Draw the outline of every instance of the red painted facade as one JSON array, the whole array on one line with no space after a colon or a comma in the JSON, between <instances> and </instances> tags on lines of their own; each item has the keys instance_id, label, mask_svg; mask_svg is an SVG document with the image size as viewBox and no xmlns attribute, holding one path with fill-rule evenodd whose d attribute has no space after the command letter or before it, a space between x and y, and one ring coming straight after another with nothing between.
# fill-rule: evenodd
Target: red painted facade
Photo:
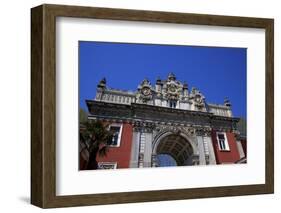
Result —
<instances>
[{"instance_id":1,"label":"red painted facade","mask_svg":"<svg viewBox=\"0 0 281 213\"><path fill-rule=\"evenodd\" d=\"M120 144L118 147L109 147L109 150L106 156L104 157L97 157L97 161L100 162L104 162L108 163L112 162L113 163L117 163L117 168L129 168L130 159L131 155L132 140L133 132L133 128L131 124L124 123L122 129L121 139Z\"/></svg>"},{"instance_id":2,"label":"red painted facade","mask_svg":"<svg viewBox=\"0 0 281 213\"><path fill-rule=\"evenodd\" d=\"M104 157L97 156L97 162L101 163L110 164L117 164L116 168L130 168L130 164L132 148L133 136L133 128L132 124L126 123L122 123L122 131L119 146L109 146L109 150L106 156ZM241 160L235 136L235 134L231 132L225 132L226 139L229 149L227 150L219 150L219 144L217 138L217 132L212 129L211 136L215 156L216 160L216 164L224 164L235 163ZM87 165L88 154L86 150L80 152L80 160L79 165L81 170L86 169ZM241 140L241 145L247 157L247 149L246 140Z\"/></svg>"},{"instance_id":3,"label":"red painted facade","mask_svg":"<svg viewBox=\"0 0 281 213\"><path fill-rule=\"evenodd\" d=\"M219 148L217 138L217 132L213 130L212 133L212 138L215 155L217 164L232 163L233 163L239 160L240 158L239 152L237 147L236 140L234 133L230 132L227 132L226 135L229 148L229 151L221 150Z\"/></svg>"}]
</instances>

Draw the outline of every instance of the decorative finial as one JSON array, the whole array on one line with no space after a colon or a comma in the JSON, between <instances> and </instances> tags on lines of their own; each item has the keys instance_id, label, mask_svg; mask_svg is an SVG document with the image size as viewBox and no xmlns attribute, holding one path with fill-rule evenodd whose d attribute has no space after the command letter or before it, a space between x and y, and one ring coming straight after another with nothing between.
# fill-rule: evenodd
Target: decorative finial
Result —
<instances>
[{"instance_id":1,"label":"decorative finial","mask_svg":"<svg viewBox=\"0 0 281 213\"><path fill-rule=\"evenodd\" d=\"M156 81L156 85L157 83L158 85L162 83L162 82L159 76L158 76Z\"/></svg>"},{"instance_id":2,"label":"decorative finial","mask_svg":"<svg viewBox=\"0 0 281 213\"><path fill-rule=\"evenodd\" d=\"M141 87L146 86L150 86L151 84L149 80L147 79L149 78L144 78L144 80L142 81L140 85Z\"/></svg>"},{"instance_id":3,"label":"decorative finial","mask_svg":"<svg viewBox=\"0 0 281 213\"><path fill-rule=\"evenodd\" d=\"M185 80L183 84L183 89L187 89L188 87L187 82Z\"/></svg>"},{"instance_id":4,"label":"decorative finial","mask_svg":"<svg viewBox=\"0 0 281 213\"><path fill-rule=\"evenodd\" d=\"M231 107L231 103L228 97L225 97L224 100L224 105L228 107Z\"/></svg>"},{"instance_id":5,"label":"decorative finial","mask_svg":"<svg viewBox=\"0 0 281 213\"><path fill-rule=\"evenodd\" d=\"M105 77L101 79L98 85L99 88L105 88L106 86L106 78Z\"/></svg>"},{"instance_id":6,"label":"decorative finial","mask_svg":"<svg viewBox=\"0 0 281 213\"><path fill-rule=\"evenodd\" d=\"M101 83L106 84L106 79L107 78L103 77L100 82Z\"/></svg>"},{"instance_id":7,"label":"decorative finial","mask_svg":"<svg viewBox=\"0 0 281 213\"><path fill-rule=\"evenodd\" d=\"M192 87L192 93L196 93L197 89L196 87Z\"/></svg>"},{"instance_id":8,"label":"decorative finial","mask_svg":"<svg viewBox=\"0 0 281 213\"><path fill-rule=\"evenodd\" d=\"M143 84L149 84L150 83L147 77L145 77L144 81L143 79Z\"/></svg>"},{"instance_id":9,"label":"decorative finial","mask_svg":"<svg viewBox=\"0 0 281 213\"><path fill-rule=\"evenodd\" d=\"M168 76L168 80L176 80L176 77L174 73L172 72L170 72Z\"/></svg>"}]
</instances>

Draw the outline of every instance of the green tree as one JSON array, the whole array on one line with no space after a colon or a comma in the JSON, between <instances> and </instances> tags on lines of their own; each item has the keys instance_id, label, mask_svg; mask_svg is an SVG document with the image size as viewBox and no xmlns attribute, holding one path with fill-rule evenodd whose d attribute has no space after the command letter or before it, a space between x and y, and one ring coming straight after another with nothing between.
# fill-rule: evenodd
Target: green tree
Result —
<instances>
[{"instance_id":1,"label":"green tree","mask_svg":"<svg viewBox=\"0 0 281 213\"><path fill-rule=\"evenodd\" d=\"M80 143L84 143L86 148L89 153L89 157L86 170L93 170L98 169L98 163L96 158L98 156L102 157L106 155L108 151L108 147L107 143L112 140L112 133L108 130L108 126L104 125L101 121L89 120L82 124L84 126L81 132L80 133Z\"/></svg>"},{"instance_id":2,"label":"green tree","mask_svg":"<svg viewBox=\"0 0 281 213\"><path fill-rule=\"evenodd\" d=\"M88 119L87 118L88 116L86 111L81 108L79 108L79 121L80 123L84 123L87 122Z\"/></svg>"}]
</instances>

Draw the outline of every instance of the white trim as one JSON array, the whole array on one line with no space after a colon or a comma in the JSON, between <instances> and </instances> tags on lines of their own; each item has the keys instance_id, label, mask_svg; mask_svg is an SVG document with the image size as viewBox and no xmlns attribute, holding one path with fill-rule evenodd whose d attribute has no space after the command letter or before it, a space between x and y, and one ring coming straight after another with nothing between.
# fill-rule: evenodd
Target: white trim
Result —
<instances>
[{"instance_id":1,"label":"white trim","mask_svg":"<svg viewBox=\"0 0 281 213\"><path fill-rule=\"evenodd\" d=\"M108 129L109 131L111 127L120 127L120 132L119 130L117 145L107 145L110 147L120 147L122 134L123 126L123 124L117 123L113 123L109 125Z\"/></svg>"},{"instance_id":2,"label":"white trim","mask_svg":"<svg viewBox=\"0 0 281 213\"><path fill-rule=\"evenodd\" d=\"M113 165L113 169L117 169L117 162L98 162L98 167L100 167L100 165Z\"/></svg>"},{"instance_id":3,"label":"white trim","mask_svg":"<svg viewBox=\"0 0 281 213\"><path fill-rule=\"evenodd\" d=\"M216 132L216 136L218 147L220 151L230 151L229 145L226 133L224 132ZM224 135L225 140L224 141L225 149L221 149L219 142L218 134L219 136L219 134Z\"/></svg>"}]
</instances>

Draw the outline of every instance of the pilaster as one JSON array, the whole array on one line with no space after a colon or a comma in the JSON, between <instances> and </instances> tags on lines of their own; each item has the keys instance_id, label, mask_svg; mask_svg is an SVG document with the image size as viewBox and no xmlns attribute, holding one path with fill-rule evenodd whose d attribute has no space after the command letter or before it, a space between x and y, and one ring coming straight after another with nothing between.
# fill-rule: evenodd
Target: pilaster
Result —
<instances>
[{"instance_id":1,"label":"pilaster","mask_svg":"<svg viewBox=\"0 0 281 213\"><path fill-rule=\"evenodd\" d=\"M200 136L197 136L198 149L199 153L199 164L202 165L206 165L205 153L204 150L203 137L199 135Z\"/></svg>"},{"instance_id":2,"label":"pilaster","mask_svg":"<svg viewBox=\"0 0 281 213\"><path fill-rule=\"evenodd\" d=\"M144 151L145 149L144 154L144 167L151 167L151 162L152 146L152 132L146 132L148 133L143 133L145 136L145 144Z\"/></svg>"},{"instance_id":3,"label":"pilaster","mask_svg":"<svg viewBox=\"0 0 281 213\"><path fill-rule=\"evenodd\" d=\"M133 132L133 139L132 144L131 153L130 168L137 168L138 166L139 150L139 146L140 140L139 142L140 136L140 132L134 131Z\"/></svg>"}]
</instances>

